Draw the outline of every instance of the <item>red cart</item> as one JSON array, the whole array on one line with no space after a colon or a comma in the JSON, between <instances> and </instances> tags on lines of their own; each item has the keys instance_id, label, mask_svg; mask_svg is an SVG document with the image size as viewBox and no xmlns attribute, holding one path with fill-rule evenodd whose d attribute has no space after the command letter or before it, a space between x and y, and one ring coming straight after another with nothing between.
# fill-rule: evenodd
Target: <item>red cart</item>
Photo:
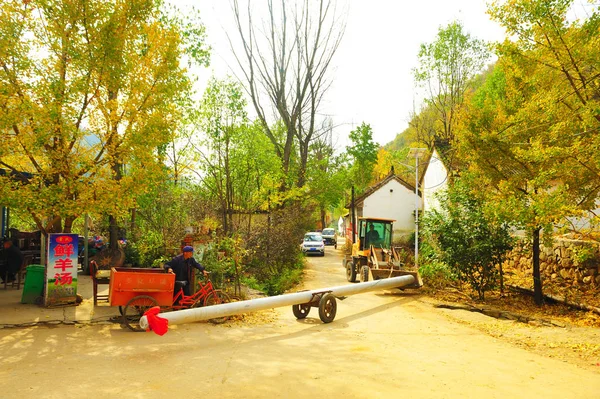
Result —
<instances>
[{"instance_id":1,"label":"red cart","mask_svg":"<svg viewBox=\"0 0 600 399\"><path fill-rule=\"evenodd\" d=\"M214 288L209 278L205 284L199 283L199 290L192 295L186 296L181 288L174 296L175 274L165 273L163 269L129 268L112 267L111 271L109 291L109 301L111 306L118 306L123 318L123 323L130 329L134 331L144 331L139 325L139 318L150 308L156 306L177 310L200 306L206 306L229 302L229 297L223 292ZM211 320L217 322L224 322L226 318Z\"/></svg>"},{"instance_id":2,"label":"red cart","mask_svg":"<svg viewBox=\"0 0 600 399\"><path fill-rule=\"evenodd\" d=\"M139 330L138 322L140 317L148 309L154 306L171 306L173 301L173 294L175 282L175 275L170 273L166 273L161 269L135 268L129 268L111 267L109 294L109 301L111 306L118 306L123 317L123 321L126 326L133 330Z\"/></svg>"}]
</instances>

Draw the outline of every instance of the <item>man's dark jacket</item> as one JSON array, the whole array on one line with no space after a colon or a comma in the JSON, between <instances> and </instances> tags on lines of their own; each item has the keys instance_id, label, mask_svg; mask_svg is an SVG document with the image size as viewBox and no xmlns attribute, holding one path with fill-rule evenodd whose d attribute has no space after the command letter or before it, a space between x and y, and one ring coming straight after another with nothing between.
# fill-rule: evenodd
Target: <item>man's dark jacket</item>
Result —
<instances>
[{"instance_id":1,"label":"man's dark jacket","mask_svg":"<svg viewBox=\"0 0 600 399\"><path fill-rule=\"evenodd\" d=\"M186 260L182 253L171 260L171 261L165 263L164 268L165 270L172 269L176 276L175 281L190 281L190 277L192 269L192 267L197 269L202 272L206 269L201 265L192 257Z\"/></svg>"}]
</instances>

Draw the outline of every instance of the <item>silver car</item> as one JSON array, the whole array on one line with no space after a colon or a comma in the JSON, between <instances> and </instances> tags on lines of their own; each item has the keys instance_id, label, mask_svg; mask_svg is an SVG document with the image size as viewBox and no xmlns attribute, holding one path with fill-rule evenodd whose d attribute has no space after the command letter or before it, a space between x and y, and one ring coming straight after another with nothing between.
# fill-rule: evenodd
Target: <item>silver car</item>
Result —
<instances>
[{"instance_id":1,"label":"silver car","mask_svg":"<svg viewBox=\"0 0 600 399\"><path fill-rule=\"evenodd\" d=\"M334 245L335 249L337 249L337 242L335 230L332 228L326 228L321 232L325 245Z\"/></svg>"},{"instance_id":2,"label":"silver car","mask_svg":"<svg viewBox=\"0 0 600 399\"><path fill-rule=\"evenodd\" d=\"M310 254L319 254L320 256L324 256L325 252L323 238L321 234L316 232L310 232L305 234L301 247L302 252L307 255Z\"/></svg>"}]
</instances>

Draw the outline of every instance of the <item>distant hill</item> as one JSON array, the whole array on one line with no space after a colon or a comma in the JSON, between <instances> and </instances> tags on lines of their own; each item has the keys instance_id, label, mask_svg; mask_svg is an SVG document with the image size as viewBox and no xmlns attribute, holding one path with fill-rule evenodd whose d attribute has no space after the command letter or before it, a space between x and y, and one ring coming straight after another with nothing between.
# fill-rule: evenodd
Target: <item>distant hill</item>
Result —
<instances>
[{"instance_id":1,"label":"distant hill","mask_svg":"<svg viewBox=\"0 0 600 399\"><path fill-rule=\"evenodd\" d=\"M390 142L384 145L383 147L386 151L391 152L393 152L401 150L407 147L408 143L407 136L406 132L407 134L408 129L406 130L397 134L395 138Z\"/></svg>"}]
</instances>

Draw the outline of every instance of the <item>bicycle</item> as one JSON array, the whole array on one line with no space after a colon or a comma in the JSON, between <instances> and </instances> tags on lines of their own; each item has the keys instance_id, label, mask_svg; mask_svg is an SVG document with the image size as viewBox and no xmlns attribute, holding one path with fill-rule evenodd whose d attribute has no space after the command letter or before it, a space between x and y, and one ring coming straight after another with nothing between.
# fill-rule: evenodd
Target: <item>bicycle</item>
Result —
<instances>
[{"instance_id":1,"label":"bicycle","mask_svg":"<svg viewBox=\"0 0 600 399\"><path fill-rule=\"evenodd\" d=\"M163 306L164 310L179 310L226 303L232 301L226 293L219 289L215 289L210 278L210 272L205 277L205 283L198 281L199 290L191 295L185 295L184 290L185 283L175 281L179 286L179 290L175 291L170 306ZM122 311L122 318L125 325L130 329L134 331L146 331L139 326L139 320L148 309L158 305L157 300L152 296L152 292L148 292L148 295L139 295L134 297L127 303ZM209 321L216 324L220 324L228 320L228 316L209 320Z\"/></svg>"}]
</instances>

